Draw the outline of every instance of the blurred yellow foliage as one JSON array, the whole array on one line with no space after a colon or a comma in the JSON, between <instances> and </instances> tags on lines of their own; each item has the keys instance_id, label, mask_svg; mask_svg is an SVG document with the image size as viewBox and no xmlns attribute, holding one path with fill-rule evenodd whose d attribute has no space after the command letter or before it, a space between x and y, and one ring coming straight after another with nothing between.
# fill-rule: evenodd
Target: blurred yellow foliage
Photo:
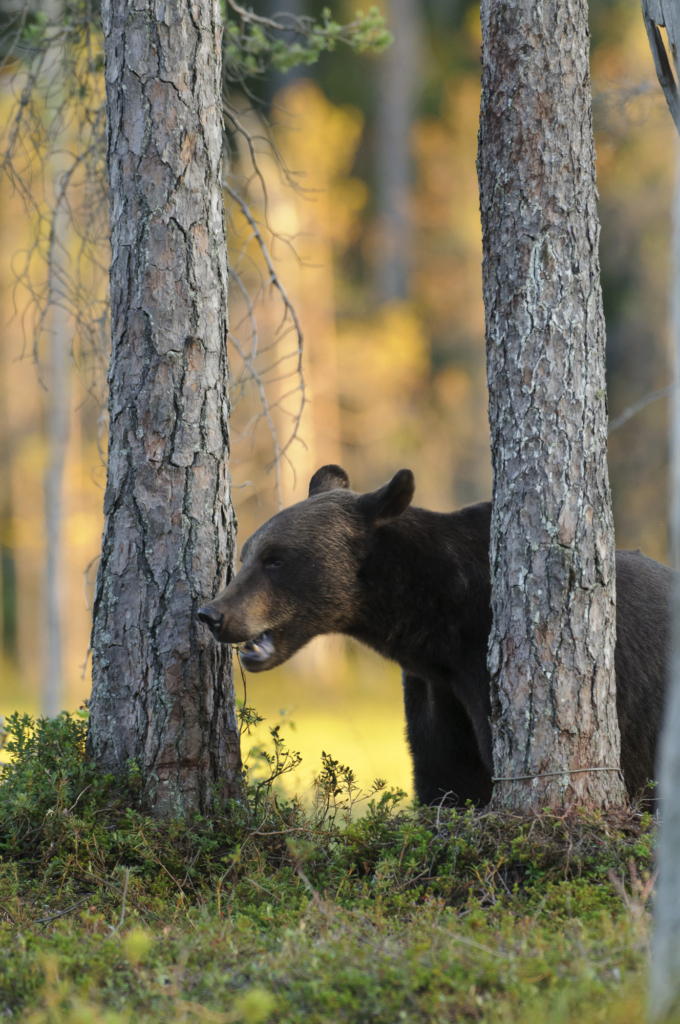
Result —
<instances>
[{"instance_id":1,"label":"blurred yellow foliage","mask_svg":"<svg viewBox=\"0 0 680 1024\"><path fill-rule=\"evenodd\" d=\"M382 307L371 319L352 323L344 322L338 336L338 383L343 405L343 442L347 445L375 451L382 447L382 460L388 473L390 462L396 465L401 447L399 440L409 429L409 420L416 420L412 400L425 384L429 370L429 356L422 326L411 307L404 303L394 302ZM414 421L410 429L418 429Z\"/></svg>"},{"instance_id":2,"label":"blurred yellow foliage","mask_svg":"<svg viewBox=\"0 0 680 1024\"><path fill-rule=\"evenodd\" d=\"M124 946L128 961L131 965L136 966L145 962L149 955L153 944L153 935L144 928L136 927L129 932L125 938Z\"/></svg>"}]
</instances>

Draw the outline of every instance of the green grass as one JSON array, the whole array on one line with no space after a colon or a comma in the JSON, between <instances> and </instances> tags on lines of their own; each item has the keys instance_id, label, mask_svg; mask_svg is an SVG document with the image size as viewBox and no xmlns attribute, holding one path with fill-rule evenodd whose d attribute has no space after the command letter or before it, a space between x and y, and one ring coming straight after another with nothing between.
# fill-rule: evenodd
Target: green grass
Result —
<instances>
[{"instance_id":1,"label":"green grass","mask_svg":"<svg viewBox=\"0 0 680 1024\"><path fill-rule=\"evenodd\" d=\"M95 773L84 752L85 720L65 715L50 723L16 716L8 724L11 764L0 766L0 1016L32 1022L273 1021L316 1024L475 1021L501 1022L642 1021L654 833L650 817L632 812L605 816L577 812L561 817L547 813L529 818L405 807L398 794L376 786L361 817L350 811L358 796L352 773L326 756L312 808L276 795L273 776L292 762L279 736L258 783L250 780L250 809L237 806L194 822L157 822L135 809L137 790L134 769L125 787Z\"/></svg>"}]
</instances>

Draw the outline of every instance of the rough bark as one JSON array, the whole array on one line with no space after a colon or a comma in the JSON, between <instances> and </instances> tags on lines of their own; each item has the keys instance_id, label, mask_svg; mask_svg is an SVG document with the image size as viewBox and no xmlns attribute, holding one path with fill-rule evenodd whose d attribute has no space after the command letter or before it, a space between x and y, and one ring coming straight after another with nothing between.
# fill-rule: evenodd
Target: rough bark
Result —
<instances>
[{"instance_id":1,"label":"rough bark","mask_svg":"<svg viewBox=\"0 0 680 1024\"><path fill-rule=\"evenodd\" d=\"M240 758L229 648L216 645L194 616L200 602L224 587L232 572L234 522L228 480L227 272L221 175L221 18L218 0L191 3L106 0L102 9L105 44L112 257L111 272L112 355L110 373L110 434L103 545L94 608L90 748L102 770L123 774L133 758L142 776L145 804L159 815L175 815L207 810L215 796L220 800L240 795Z\"/></svg>"},{"instance_id":2,"label":"rough bark","mask_svg":"<svg viewBox=\"0 0 680 1024\"><path fill-rule=\"evenodd\" d=\"M493 800L498 808L523 809L581 804L600 808L624 803L625 793L619 771L619 740L614 677L615 617L614 538L606 458L605 333L600 284L586 0L482 0L483 74L478 167L482 214L489 407L494 478L491 550L493 626L489 644L495 769L497 781Z\"/></svg>"}]
</instances>

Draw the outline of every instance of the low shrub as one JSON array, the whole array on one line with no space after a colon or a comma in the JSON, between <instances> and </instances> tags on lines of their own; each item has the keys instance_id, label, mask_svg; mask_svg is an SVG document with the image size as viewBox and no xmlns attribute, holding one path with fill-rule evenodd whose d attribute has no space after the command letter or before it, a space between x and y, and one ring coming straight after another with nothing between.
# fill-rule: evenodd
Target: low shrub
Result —
<instances>
[{"instance_id":1,"label":"low shrub","mask_svg":"<svg viewBox=\"0 0 680 1024\"><path fill-rule=\"evenodd\" d=\"M157 821L136 807L135 766L124 784L97 774L85 748L86 717L63 715L51 722L14 715L5 722L11 761L0 768L0 1012L36 1021L143 1021L208 1020L343 1021L556 1020L581 1019L615 1004L637 1020L647 943L654 833L652 818L640 812L543 814L526 817L404 805L404 795L377 782L364 798L351 770L324 754L311 807L275 792L283 768L295 760L275 727L272 751L259 753L260 777L249 780L250 807L235 805L193 821Z\"/></svg>"}]
</instances>

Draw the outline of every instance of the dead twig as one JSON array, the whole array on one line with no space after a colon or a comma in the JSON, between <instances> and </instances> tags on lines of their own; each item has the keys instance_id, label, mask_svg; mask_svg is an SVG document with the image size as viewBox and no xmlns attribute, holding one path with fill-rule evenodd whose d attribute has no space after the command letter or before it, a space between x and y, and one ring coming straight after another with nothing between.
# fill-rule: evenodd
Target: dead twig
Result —
<instances>
[{"instance_id":1,"label":"dead twig","mask_svg":"<svg viewBox=\"0 0 680 1024\"><path fill-rule=\"evenodd\" d=\"M34 923L37 925L43 925L66 915L89 900L94 894L90 893L69 907L52 915L38 920Z\"/></svg>"}]
</instances>

